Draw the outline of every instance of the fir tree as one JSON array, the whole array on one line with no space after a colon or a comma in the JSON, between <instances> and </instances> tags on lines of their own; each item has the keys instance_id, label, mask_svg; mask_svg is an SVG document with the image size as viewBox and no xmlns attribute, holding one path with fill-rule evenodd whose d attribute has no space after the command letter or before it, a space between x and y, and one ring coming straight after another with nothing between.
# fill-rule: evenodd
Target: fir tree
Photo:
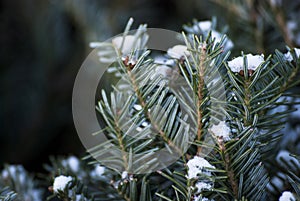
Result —
<instances>
[{"instance_id":1,"label":"fir tree","mask_svg":"<svg viewBox=\"0 0 300 201\"><path fill-rule=\"evenodd\" d=\"M232 56L235 41L217 30L217 23L215 17L210 21L195 21L191 24L184 25L182 34L183 44L178 44L159 56L147 48L148 37L146 25L142 25L131 35L130 29L133 21L129 21L122 36L113 39L111 43L91 43L91 47L96 47L103 62L118 58L108 69L119 82L113 83L112 90L101 90L101 98L96 107L105 128L96 134L106 136L109 140L88 150L91 154L81 160L73 156L66 158L51 158L52 164L44 166L50 174L45 176L51 195L48 200L58 198L62 200L84 201L91 200L138 200L142 201L159 200L193 201L224 200L300 200L300 163L298 153L292 149L287 152L280 152L277 157L273 153L278 152L278 143L289 133L281 133L290 114L295 111L294 106L299 103L290 89L299 84L300 50L294 47L297 42L288 32L283 20L283 14L275 1L262 2L255 6L254 1L219 1L214 2L233 11L233 15L238 17L251 31L250 40L255 39L255 49L248 48L239 55ZM0 200L34 200L33 195L40 197L41 191L34 183L32 177L20 166L7 166L1 173L0 188ZM271 45L273 37L263 42L263 27L269 22L277 23L283 38L288 46L286 52L281 52ZM157 150L167 149L161 157L157 157ZM106 160L94 160L92 156ZM285 184L278 186L278 180ZM271 5L270 10L264 4ZM242 16L247 12L250 16ZM264 55L269 52L273 54Z\"/></svg>"}]
</instances>

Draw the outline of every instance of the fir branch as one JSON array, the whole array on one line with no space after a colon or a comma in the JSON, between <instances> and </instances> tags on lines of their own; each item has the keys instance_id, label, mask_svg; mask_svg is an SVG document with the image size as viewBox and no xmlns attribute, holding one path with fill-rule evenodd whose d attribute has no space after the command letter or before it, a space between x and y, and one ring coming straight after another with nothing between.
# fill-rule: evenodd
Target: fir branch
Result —
<instances>
[{"instance_id":1,"label":"fir branch","mask_svg":"<svg viewBox=\"0 0 300 201\"><path fill-rule=\"evenodd\" d=\"M269 0L269 5L275 17L275 21L277 22L278 27L282 34L282 36L286 44L290 47L294 47L295 45L293 40L290 36L287 26L287 24L284 13L281 7L274 5L275 4L270 2L273 0Z\"/></svg>"},{"instance_id":2,"label":"fir branch","mask_svg":"<svg viewBox=\"0 0 300 201\"><path fill-rule=\"evenodd\" d=\"M288 89L292 87L290 86L294 86L295 83L293 82L299 83L299 79L297 82L295 79L298 74L300 70L300 66L297 62L295 66L287 64L287 63L282 61L282 59L283 54L280 54L279 51L275 51L275 59L279 62L282 67L280 68L285 68L288 72L287 76L286 74L285 77L284 82L281 87L280 90L281 93L285 92ZM281 57L280 59L279 55L281 55Z\"/></svg>"},{"instance_id":3,"label":"fir branch","mask_svg":"<svg viewBox=\"0 0 300 201\"><path fill-rule=\"evenodd\" d=\"M251 111L251 109L252 109L250 104L251 102L250 103L251 97L251 93L249 89L250 83L250 81L249 80L245 80L244 85L244 91L245 89L244 96L245 109L244 112L244 125L247 126L251 125L252 121L251 123L251 118L249 116L249 111Z\"/></svg>"},{"instance_id":4,"label":"fir branch","mask_svg":"<svg viewBox=\"0 0 300 201\"><path fill-rule=\"evenodd\" d=\"M197 67L198 75L197 99L197 127L198 125L197 132L197 140L201 142L203 129L202 120L203 119L202 112L202 107L201 107L204 97L203 91L204 87L204 74L206 66L205 63L207 59L206 52L206 46L204 45L200 45L199 62L198 69ZM197 151L197 155L200 155L202 150L201 146L198 146Z\"/></svg>"},{"instance_id":5,"label":"fir branch","mask_svg":"<svg viewBox=\"0 0 300 201\"><path fill-rule=\"evenodd\" d=\"M272 113L273 109L284 104L276 100L292 85L292 81L298 72L298 63L285 61L283 54L277 52L272 59L270 55L265 61L263 55L258 56L260 64L253 66L247 58L247 54L242 56L243 66L230 69L227 63L228 54L222 55L222 45L224 38L215 43L210 31L204 42L193 35L184 38L189 53L176 60L189 89L177 92L178 98L166 87L166 83L157 75L151 76L157 66L153 64L152 60L146 60L150 54L147 50L141 57L132 57L135 53L126 56L125 60L119 55L119 71L132 94L126 106L121 105L121 112L117 113L115 108L117 104L113 97L110 103L104 100L101 112L108 126L107 130L113 138L123 154L123 162L126 170L130 171L133 154L141 152L151 154L164 145L175 149L183 157L175 165L157 172L167 181L164 189L153 187L160 198L168 200L193 200L204 195L210 199L237 200L243 200L247 199L260 200L266 197L265 188L269 182L268 175L262 161L267 149L271 151L274 147L272 143L278 139L277 133L282 127L282 119L291 111ZM214 152L208 153L207 160L214 165L212 169L216 168L213 176L200 173L196 176L189 177L185 176L192 168L187 169L185 159L191 156L199 157L206 147ZM251 19L245 19L253 22L257 46L262 48L263 30L263 19L255 9L252 1L245 3L238 1L237 7L241 6L251 11ZM125 200L137 200L141 178L135 178L131 177L123 180L118 190ZM143 141L127 135L145 121L152 127L160 142ZM217 136L223 132L216 133L216 141L214 145L209 144L205 138L209 134L210 120L215 123L223 120L224 125L229 124L227 139ZM227 101L217 101L218 97L212 96L229 93L227 109L215 107L214 102L220 104ZM203 177L205 181L213 182L212 189L203 187L197 187L195 182ZM128 111L131 111L129 119L134 123L125 131L130 123L123 124L121 120ZM214 75L222 72L226 90L222 90L220 86L216 86L223 80ZM187 143L195 145L190 147L186 155L183 154L182 145ZM143 84L149 81L159 87L139 85L141 80ZM185 126L187 130L182 138L179 133ZM195 123L190 130L187 119ZM148 136L146 132L139 131L138 135ZM133 64L128 61L133 58L139 59ZM186 136L192 130L197 136ZM138 104L140 109L134 110L133 104ZM188 90L192 90L193 95L188 95ZM187 110L187 115L182 115L183 110ZM180 108L178 101L185 107ZM162 111L157 105L164 107ZM141 161L147 160L146 155ZM168 80L170 85L174 80ZM124 107L130 107L127 111ZM150 151L145 149L151 147ZM202 24L197 24L198 28ZM147 161L147 165L152 164ZM143 189L147 189L144 184Z\"/></svg>"},{"instance_id":6,"label":"fir branch","mask_svg":"<svg viewBox=\"0 0 300 201\"><path fill-rule=\"evenodd\" d=\"M125 171L129 172L128 165L128 157L125 147L125 143L123 141L124 138L123 138L121 129L119 125L119 119L117 115L114 122L115 124L116 134L119 146L120 146L123 160L124 164Z\"/></svg>"},{"instance_id":7,"label":"fir branch","mask_svg":"<svg viewBox=\"0 0 300 201\"><path fill-rule=\"evenodd\" d=\"M254 8L252 8L252 12L255 13L252 15L254 19L252 20L255 24L254 29L254 37L255 39L257 52L264 53L265 53L264 40L264 22L262 18L259 14L257 14Z\"/></svg>"},{"instance_id":8,"label":"fir branch","mask_svg":"<svg viewBox=\"0 0 300 201\"><path fill-rule=\"evenodd\" d=\"M230 184L232 189L233 195L235 199L238 199L238 184L235 178L235 174L233 170L231 168L231 161L230 156L226 149L224 141L222 137L219 137L217 140L221 155L225 157L222 157L223 161L225 165L225 170L229 179Z\"/></svg>"},{"instance_id":9,"label":"fir branch","mask_svg":"<svg viewBox=\"0 0 300 201\"><path fill-rule=\"evenodd\" d=\"M13 191L11 191L9 187L3 187L5 188L0 188L0 200L7 201L13 201L17 200L17 194Z\"/></svg>"},{"instance_id":10,"label":"fir branch","mask_svg":"<svg viewBox=\"0 0 300 201\"><path fill-rule=\"evenodd\" d=\"M154 129L170 147L174 148L174 149L178 154L183 155L183 153L181 149L172 142L167 136L167 135L154 120L152 117L152 115L150 112L145 99L144 100L143 95L141 92L137 83L135 75L131 72L131 69L126 66L125 66L126 68L128 77L130 80L136 96L137 96L139 103L142 107L144 109L142 109L147 119L150 122Z\"/></svg>"}]
</instances>

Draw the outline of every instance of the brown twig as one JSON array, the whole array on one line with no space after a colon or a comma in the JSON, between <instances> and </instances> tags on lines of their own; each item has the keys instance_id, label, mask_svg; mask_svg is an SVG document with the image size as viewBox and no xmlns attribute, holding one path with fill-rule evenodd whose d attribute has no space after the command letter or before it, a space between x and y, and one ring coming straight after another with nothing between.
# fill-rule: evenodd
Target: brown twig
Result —
<instances>
[{"instance_id":1,"label":"brown twig","mask_svg":"<svg viewBox=\"0 0 300 201\"><path fill-rule=\"evenodd\" d=\"M118 143L121 149L123 161L124 161L124 166L126 167L124 167L126 171L130 171L128 169L128 158L126 153L127 153L123 142L123 138L121 133L121 129L120 128L118 119L117 118L114 120L115 126L116 124L116 129L117 133Z\"/></svg>"},{"instance_id":2,"label":"brown twig","mask_svg":"<svg viewBox=\"0 0 300 201\"><path fill-rule=\"evenodd\" d=\"M143 109L147 119L150 121L155 131L159 133L163 140L178 153L181 155L183 155L183 154L182 150L175 145L167 136L165 132L159 127L153 119L151 114L147 107L146 103L142 96L138 86L136 82L135 76L133 75L131 71L127 69L127 73L130 78L132 82L133 87L139 101Z\"/></svg>"},{"instance_id":3,"label":"brown twig","mask_svg":"<svg viewBox=\"0 0 300 201\"><path fill-rule=\"evenodd\" d=\"M203 119L202 113L201 106L203 99L204 93L203 95L204 79L205 64L206 56L206 47L203 45L200 49L199 60L200 60L198 72L199 72L198 77L198 83L197 98L198 96L197 103L197 140L200 141L202 137L202 131L203 127L202 122L202 117ZM202 148L201 146L198 146L197 151L197 155L200 155Z\"/></svg>"},{"instance_id":4,"label":"brown twig","mask_svg":"<svg viewBox=\"0 0 300 201\"><path fill-rule=\"evenodd\" d=\"M235 175L233 170L231 169L230 164L231 163L229 154L226 151L226 149L223 138L221 137L219 137L218 140L218 144L221 152L224 156L223 161L224 159L225 165L225 170L229 179L230 185L231 185L234 197L236 200L238 197L238 185L236 180L235 179Z\"/></svg>"},{"instance_id":5,"label":"brown twig","mask_svg":"<svg viewBox=\"0 0 300 201\"><path fill-rule=\"evenodd\" d=\"M285 42L289 47L293 48L295 46L294 42L289 33L287 26L286 19L285 21L285 16L283 10L279 7L270 3L271 8L275 16L275 19L277 23L278 27L280 30L282 34L282 36Z\"/></svg>"}]
</instances>

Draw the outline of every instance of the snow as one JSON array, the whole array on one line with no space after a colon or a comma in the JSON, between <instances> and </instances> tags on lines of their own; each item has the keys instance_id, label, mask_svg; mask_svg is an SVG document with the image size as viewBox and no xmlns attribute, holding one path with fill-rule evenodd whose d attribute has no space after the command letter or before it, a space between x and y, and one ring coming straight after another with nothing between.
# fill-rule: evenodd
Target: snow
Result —
<instances>
[{"instance_id":1,"label":"snow","mask_svg":"<svg viewBox=\"0 0 300 201\"><path fill-rule=\"evenodd\" d=\"M211 30L212 28L212 22L208 20L204 20L206 21L199 21L198 23L194 24L192 28L197 32L203 31L201 32L207 32ZM201 30L198 29L200 28Z\"/></svg>"},{"instance_id":2,"label":"snow","mask_svg":"<svg viewBox=\"0 0 300 201\"><path fill-rule=\"evenodd\" d=\"M121 53L124 55L128 55L133 49L135 44L138 44L138 41L134 41L136 40L136 37L133 35L127 35L126 37L125 35L125 39L123 36L116 37L112 39L112 44L118 49L120 49ZM121 48L123 39L124 39L124 41L122 49Z\"/></svg>"},{"instance_id":3,"label":"snow","mask_svg":"<svg viewBox=\"0 0 300 201\"><path fill-rule=\"evenodd\" d=\"M290 51L284 54L286 60L290 62L294 60L293 59L291 52ZM300 56L300 49L296 48L294 48L297 58L299 58Z\"/></svg>"},{"instance_id":4,"label":"snow","mask_svg":"<svg viewBox=\"0 0 300 201\"><path fill-rule=\"evenodd\" d=\"M210 128L212 129L210 129L213 134L218 137L223 137L224 141L226 141L230 140L230 128L226 125L225 121L221 121L221 122L218 123L220 124L214 125Z\"/></svg>"},{"instance_id":5,"label":"snow","mask_svg":"<svg viewBox=\"0 0 300 201\"><path fill-rule=\"evenodd\" d=\"M221 40L224 34L222 34L214 30L212 30L211 35L212 38L215 39L215 43L219 43ZM229 49L233 48L234 45L232 41L227 37L226 37L224 41L224 48L225 50L229 50Z\"/></svg>"},{"instance_id":6,"label":"snow","mask_svg":"<svg viewBox=\"0 0 300 201\"><path fill-rule=\"evenodd\" d=\"M5 167L5 169L1 172L0 173L0 181L1 179L8 180L6 179L13 180L10 182L12 182L19 185L20 186L22 186L22 192L23 200L33 200L37 201L41 200L42 192L40 189L36 189L32 178L28 176L27 172L26 171L22 165L9 165ZM0 199L1 201L1 197Z\"/></svg>"},{"instance_id":7,"label":"snow","mask_svg":"<svg viewBox=\"0 0 300 201\"><path fill-rule=\"evenodd\" d=\"M189 50L188 52L187 46L183 45L175 45L174 47L170 48L167 50L167 54L172 58L177 59L179 59L185 56L185 55L188 56L190 55Z\"/></svg>"},{"instance_id":8,"label":"snow","mask_svg":"<svg viewBox=\"0 0 300 201\"><path fill-rule=\"evenodd\" d=\"M176 62L172 59L167 59L166 57L159 55L157 56L155 56L154 61L155 64L157 64L171 66L175 66L176 64Z\"/></svg>"},{"instance_id":9,"label":"snow","mask_svg":"<svg viewBox=\"0 0 300 201\"><path fill-rule=\"evenodd\" d=\"M2 173L2 178L4 178L5 179L9 177L9 172L7 170L3 170Z\"/></svg>"},{"instance_id":10,"label":"snow","mask_svg":"<svg viewBox=\"0 0 300 201\"><path fill-rule=\"evenodd\" d=\"M71 176L67 176L61 175L59 176L54 179L53 188L54 192L57 193L60 191L63 191L66 187L68 183L72 181L72 177Z\"/></svg>"},{"instance_id":11,"label":"snow","mask_svg":"<svg viewBox=\"0 0 300 201\"><path fill-rule=\"evenodd\" d=\"M150 125L149 124L148 122L144 122L143 121L142 126L146 127Z\"/></svg>"},{"instance_id":12,"label":"snow","mask_svg":"<svg viewBox=\"0 0 300 201\"><path fill-rule=\"evenodd\" d=\"M95 169L91 171L90 176L96 178L101 178L103 175L105 171L105 167L98 165L94 168Z\"/></svg>"},{"instance_id":13,"label":"snow","mask_svg":"<svg viewBox=\"0 0 300 201\"><path fill-rule=\"evenodd\" d=\"M122 172L122 176L121 174L122 179L126 179L128 177L128 173L129 172L126 171Z\"/></svg>"},{"instance_id":14,"label":"snow","mask_svg":"<svg viewBox=\"0 0 300 201\"><path fill-rule=\"evenodd\" d=\"M211 200L207 199L209 198L203 197L200 195L198 196L196 196L194 197L194 201L215 201L213 199Z\"/></svg>"},{"instance_id":15,"label":"snow","mask_svg":"<svg viewBox=\"0 0 300 201\"><path fill-rule=\"evenodd\" d=\"M200 181L196 183L195 186L196 188L197 186L197 193L199 193L203 191L204 190L211 190L213 186L210 184L206 182L205 182Z\"/></svg>"},{"instance_id":16,"label":"snow","mask_svg":"<svg viewBox=\"0 0 300 201\"><path fill-rule=\"evenodd\" d=\"M199 26L202 31L208 31L212 29L212 22L207 20L208 21L200 21L198 24L198 25L194 25L194 28L198 28L196 27Z\"/></svg>"},{"instance_id":17,"label":"snow","mask_svg":"<svg viewBox=\"0 0 300 201\"><path fill-rule=\"evenodd\" d=\"M112 39L112 43L115 48L119 49L123 56L124 55L129 55L130 53L131 52L135 50L135 48L143 48L148 39L149 36L146 34L147 35L143 35L146 31L146 25L139 27L135 35L126 35L125 37L123 36L119 36ZM123 42L123 47L122 45ZM124 39L124 43L123 41Z\"/></svg>"},{"instance_id":18,"label":"snow","mask_svg":"<svg viewBox=\"0 0 300 201\"><path fill-rule=\"evenodd\" d=\"M5 169L1 172L2 178L6 178L11 177L14 181L18 181L21 184L25 184L26 180L26 173L24 167L20 165L10 165Z\"/></svg>"},{"instance_id":19,"label":"snow","mask_svg":"<svg viewBox=\"0 0 300 201\"><path fill-rule=\"evenodd\" d=\"M73 172L78 172L80 168L80 163L78 159L78 158L75 157L75 156L71 156L65 160L62 161L62 165L65 167L69 167Z\"/></svg>"},{"instance_id":20,"label":"snow","mask_svg":"<svg viewBox=\"0 0 300 201\"><path fill-rule=\"evenodd\" d=\"M291 192L287 191L284 191L279 199L279 201L296 201L295 197L294 196Z\"/></svg>"},{"instance_id":21,"label":"snow","mask_svg":"<svg viewBox=\"0 0 300 201\"><path fill-rule=\"evenodd\" d=\"M246 56L248 65L247 66L249 70L251 70L255 71L260 64L264 62L264 54L258 55L247 54ZM243 56L240 56L228 62L228 65L232 72L236 72L238 73L242 70L244 70L243 64L244 66L244 61Z\"/></svg>"},{"instance_id":22,"label":"snow","mask_svg":"<svg viewBox=\"0 0 300 201\"><path fill-rule=\"evenodd\" d=\"M136 109L138 111L139 111L143 109L141 105L137 104L136 104L133 106L135 110Z\"/></svg>"},{"instance_id":23,"label":"snow","mask_svg":"<svg viewBox=\"0 0 300 201\"><path fill-rule=\"evenodd\" d=\"M211 37L214 38L215 38L215 43L216 43L220 42L224 34L221 33L213 29L211 21L200 21L191 28L196 31L198 33L202 31L203 33L204 31L204 35L207 36L208 32L211 31ZM232 49L234 45L232 41L227 37L226 38L224 41L224 49L227 50ZM200 31L199 29L200 27Z\"/></svg>"},{"instance_id":24,"label":"snow","mask_svg":"<svg viewBox=\"0 0 300 201\"><path fill-rule=\"evenodd\" d=\"M175 67L175 69L169 66L165 65L158 65L155 69L154 73L151 74L150 79L151 80L153 80L159 76L162 79L156 84L160 86L165 86L174 76L178 75L178 72Z\"/></svg>"},{"instance_id":25,"label":"snow","mask_svg":"<svg viewBox=\"0 0 300 201\"><path fill-rule=\"evenodd\" d=\"M153 77L150 78L153 79L154 79L155 75L162 75L164 77L170 77L172 74L172 70L173 72L172 68L168 67L170 66L165 65L161 65L159 66L155 69L155 73Z\"/></svg>"},{"instance_id":26,"label":"snow","mask_svg":"<svg viewBox=\"0 0 300 201\"><path fill-rule=\"evenodd\" d=\"M214 169L215 167L208 162L208 161L201 157L197 156L193 157L195 158L189 160L187 164L188 168L188 173L187 177L188 179L197 178L198 176L198 174L205 174L209 176L211 176L211 172L210 171L205 169L206 168L210 168Z\"/></svg>"},{"instance_id":27,"label":"snow","mask_svg":"<svg viewBox=\"0 0 300 201\"><path fill-rule=\"evenodd\" d=\"M208 162L208 161L201 157L197 156L193 157L195 158L189 160L187 164L188 168L188 173L187 178L190 179L196 178L197 179L199 174L204 174L208 176L211 176L211 172L205 168L209 168L214 169L216 168ZM213 183L209 181L205 180L200 180L195 183L195 187L197 188L197 192L195 193L200 193L204 190L211 190L213 186Z\"/></svg>"},{"instance_id":28,"label":"snow","mask_svg":"<svg viewBox=\"0 0 300 201\"><path fill-rule=\"evenodd\" d=\"M88 45L92 48L97 48L101 46L103 44L99 42L92 42Z\"/></svg>"},{"instance_id":29,"label":"snow","mask_svg":"<svg viewBox=\"0 0 300 201\"><path fill-rule=\"evenodd\" d=\"M136 131L141 132L143 131L143 128L139 127L138 128L137 126Z\"/></svg>"}]
</instances>

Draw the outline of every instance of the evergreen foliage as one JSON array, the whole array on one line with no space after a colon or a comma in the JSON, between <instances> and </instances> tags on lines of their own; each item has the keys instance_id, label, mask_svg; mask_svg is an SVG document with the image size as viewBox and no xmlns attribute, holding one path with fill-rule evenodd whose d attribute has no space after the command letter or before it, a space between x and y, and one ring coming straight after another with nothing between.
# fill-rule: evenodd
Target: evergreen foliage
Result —
<instances>
[{"instance_id":1,"label":"evergreen foliage","mask_svg":"<svg viewBox=\"0 0 300 201\"><path fill-rule=\"evenodd\" d=\"M104 125L104 129L92 135L105 135L109 140L88 150L92 154L86 156L81 160L72 156L65 158L51 158L52 163L44 166L48 174L43 176L43 186L49 186L48 200L96 201L101 200L152 201L160 200L181 201L235 200L239 201L254 200L278 200L283 191L292 191L295 200L300 198L300 161L296 151L292 149L290 155L276 158L277 147L281 139L290 133L281 133L291 113L295 111L298 96L291 90L299 84L300 50L294 47L295 42L288 36L285 29L281 30L288 47L285 53L275 49L271 55L252 55L242 51L239 56L233 57L230 51L233 46L232 41L225 35L217 30L217 22L214 17L211 21L199 22L195 19L192 24L183 25L182 41L185 45L170 47L169 52L160 55L164 62L160 62L156 52L147 49L148 35L146 25L142 25L130 36L130 30L133 22L130 18L119 43L114 40L110 43L92 43L100 53L99 60L109 61L118 58L108 69L119 81L112 84L112 90L102 90L96 108ZM232 10L234 15L240 16L241 24L246 24L252 34L250 40L254 37L259 53L265 52L265 46L280 36L270 37L268 41L262 41L261 31L266 23L282 23L280 16L274 19L270 12L279 12L276 5L265 1L254 7L254 1L215 1L214 2ZM36 188L33 178L20 166L8 166L1 172L0 189L0 200L10 201L15 200L34 200L41 196L41 190ZM126 39L134 37L128 53ZM163 149L167 150L157 158L157 152ZM263 4L272 5L269 11ZM163 166L174 160L171 165ZM96 156L100 163L92 158ZM279 186L278 181L284 184Z\"/></svg>"}]
</instances>

